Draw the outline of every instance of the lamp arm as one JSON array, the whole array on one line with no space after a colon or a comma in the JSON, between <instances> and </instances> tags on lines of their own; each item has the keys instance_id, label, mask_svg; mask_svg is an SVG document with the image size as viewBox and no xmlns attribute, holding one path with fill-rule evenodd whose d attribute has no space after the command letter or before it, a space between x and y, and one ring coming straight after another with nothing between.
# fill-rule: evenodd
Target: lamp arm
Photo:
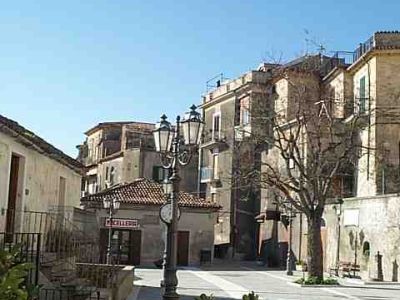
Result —
<instances>
[{"instance_id":1,"label":"lamp arm","mask_svg":"<svg viewBox=\"0 0 400 300\"><path fill-rule=\"evenodd\" d=\"M160 158L162 166L166 169L170 169L173 165L174 158L168 154L160 154Z\"/></svg>"},{"instance_id":2,"label":"lamp arm","mask_svg":"<svg viewBox=\"0 0 400 300\"><path fill-rule=\"evenodd\" d=\"M188 165L193 155L193 154L190 148L189 150L185 150L179 153L178 157L178 161L180 165L184 166Z\"/></svg>"}]
</instances>

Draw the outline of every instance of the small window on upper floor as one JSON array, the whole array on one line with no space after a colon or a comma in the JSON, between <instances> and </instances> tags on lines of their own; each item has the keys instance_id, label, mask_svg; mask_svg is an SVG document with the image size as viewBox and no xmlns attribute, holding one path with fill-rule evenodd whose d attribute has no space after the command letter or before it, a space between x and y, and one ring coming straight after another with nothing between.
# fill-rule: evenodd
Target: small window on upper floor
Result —
<instances>
[{"instance_id":1,"label":"small window on upper floor","mask_svg":"<svg viewBox=\"0 0 400 300\"><path fill-rule=\"evenodd\" d=\"M246 125L250 123L250 113L248 108L242 108L241 119L241 123L242 125Z\"/></svg>"},{"instance_id":2,"label":"small window on upper floor","mask_svg":"<svg viewBox=\"0 0 400 300\"><path fill-rule=\"evenodd\" d=\"M360 78L359 85L359 102L358 100L359 108L359 112L361 113L365 113L366 111L366 104L367 100L366 89L366 80L365 76L364 76Z\"/></svg>"},{"instance_id":3,"label":"small window on upper floor","mask_svg":"<svg viewBox=\"0 0 400 300\"><path fill-rule=\"evenodd\" d=\"M219 111L218 113L214 113L213 117L213 121L212 134L213 139L218 139L220 138L221 122L221 115Z\"/></svg>"},{"instance_id":4,"label":"small window on upper floor","mask_svg":"<svg viewBox=\"0 0 400 300\"><path fill-rule=\"evenodd\" d=\"M161 183L167 178L169 174L169 170L164 168L165 167L159 166L153 166L152 177L152 179L156 182Z\"/></svg>"},{"instance_id":5,"label":"small window on upper floor","mask_svg":"<svg viewBox=\"0 0 400 300\"><path fill-rule=\"evenodd\" d=\"M115 181L114 183L115 178L115 174L116 172L114 167L111 167L110 172L110 184L111 186L114 185Z\"/></svg>"}]
</instances>

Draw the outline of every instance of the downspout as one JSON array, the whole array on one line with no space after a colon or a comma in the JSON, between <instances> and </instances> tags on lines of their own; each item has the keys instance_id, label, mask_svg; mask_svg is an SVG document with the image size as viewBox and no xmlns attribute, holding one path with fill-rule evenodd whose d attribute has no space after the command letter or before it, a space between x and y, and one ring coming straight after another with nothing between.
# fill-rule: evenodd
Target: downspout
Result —
<instances>
[{"instance_id":1,"label":"downspout","mask_svg":"<svg viewBox=\"0 0 400 300\"><path fill-rule=\"evenodd\" d=\"M237 234L238 230L237 229L237 196L238 192L237 187L237 178L236 174L233 174L233 178L231 179L231 183L233 187L231 190L231 222L231 226L230 243L232 247L232 259L235 255L236 250ZM237 168L237 158L236 151L237 153L234 126L235 128L236 109L238 100L236 90L233 90L234 96L234 106L233 127L232 158L232 166L231 170L236 172Z\"/></svg>"}]
</instances>

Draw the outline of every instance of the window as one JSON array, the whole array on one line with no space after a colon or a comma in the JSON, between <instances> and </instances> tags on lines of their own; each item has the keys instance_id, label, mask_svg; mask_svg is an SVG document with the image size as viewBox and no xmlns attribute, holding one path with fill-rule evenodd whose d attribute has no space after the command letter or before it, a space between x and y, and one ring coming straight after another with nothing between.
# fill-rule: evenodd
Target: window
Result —
<instances>
[{"instance_id":1,"label":"window","mask_svg":"<svg viewBox=\"0 0 400 300\"><path fill-rule=\"evenodd\" d=\"M109 167L106 167L105 181L106 180L110 179L109 178Z\"/></svg>"},{"instance_id":2,"label":"window","mask_svg":"<svg viewBox=\"0 0 400 300\"><path fill-rule=\"evenodd\" d=\"M168 174L168 170L164 168L161 166L153 166L153 169L152 178L155 182L162 183L166 178Z\"/></svg>"},{"instance_id":3,"label":"window","mask_svg":"<svg viewBox=\"0 0 400 300\"><path fill-rule=\"evenodd\" d=\"M359 87L359 112L361 113L365 113L366 109L366 91L365 76L364 76L360 78Z\"/></svg>"},{"instance_id":4,"label":"window","mask_svg":"<svg viewBox=\"0 0 400 300\"><path fill-rule=\"evenodd\" d=\"M216 203L217 202L216 193L211 193L211 201L212 203Z\"/></svg>"},{"instance_id":5,"label":"window","mask_svg":"<svg viewBox=\"0 0 400 300\"><path fill-rule=\"evenodd\" d=\"M212 135L213 139L219 139L220 137L220 133L221 117L220 112L213 114L213 126Z\"/></svg>"},{"instance_id":6,"label":"window","mask_svg":"<svg viewBox=\"0 0 400 300\"><path fill-rule=\"evenodd\" d=\"M250 123L250 113L248 109L246 108L242 108L242 125L246 125Z\"/></svg>"},{"instance_id":7,"label":"window","mask_svg":"<svg viewBox=\"0 0 400 300\"><path fill-rule=\"evenodd\" d=\"M219 153L214 153L212 158L213 164L213 179L219 179L218 165L219 159Z\"/></svg>"},{"instance_id":8,"label":"window","mask_svg":"<svg viewBox=\"0 0 400 300\"><path fill-rule=\"evenodd\" d=\"M59 181L58 206L61 208L65 206L66 188L66 178L62 177L59 177Z\"/></svg>"},{"instance_id":9,"label":"window","mask_svg":"<svg viewBox=\"0 0 400 300\"><path fill-rule=\"evenodd\" d=\"M111 186L114 185L115 174L115 170L114 167L111 167L110 172L110 184Z\"/></svg>"}]
</instances>

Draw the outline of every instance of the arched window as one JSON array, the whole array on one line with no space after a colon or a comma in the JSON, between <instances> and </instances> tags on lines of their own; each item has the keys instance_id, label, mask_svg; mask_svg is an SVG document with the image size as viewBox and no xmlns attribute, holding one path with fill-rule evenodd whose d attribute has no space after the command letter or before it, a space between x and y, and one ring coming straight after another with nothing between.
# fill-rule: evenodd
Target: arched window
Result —
<instances>
[{"instance_id":1,"label":"arched window","mask_svg":"<svg viewBox=\"0 0 400 300\"><path fill-rule=\"evenodd\" d=\"M109 176L110 180L110 184L111 186L114 185L115 173L115 169L116 168L112 167L110 169L110 178Z\"/></svg>"},{"instance_id":2,"label":"arched window","mask_svg":"<svg viewBox=\"0 0 400 300\"><path fill-rule=\"evenodd\" d=\"M363 244L363 252L362 252L365 257L369 257L370 255L370 243L367 241L366 240Z\"/></svg>"}]
</instances>

